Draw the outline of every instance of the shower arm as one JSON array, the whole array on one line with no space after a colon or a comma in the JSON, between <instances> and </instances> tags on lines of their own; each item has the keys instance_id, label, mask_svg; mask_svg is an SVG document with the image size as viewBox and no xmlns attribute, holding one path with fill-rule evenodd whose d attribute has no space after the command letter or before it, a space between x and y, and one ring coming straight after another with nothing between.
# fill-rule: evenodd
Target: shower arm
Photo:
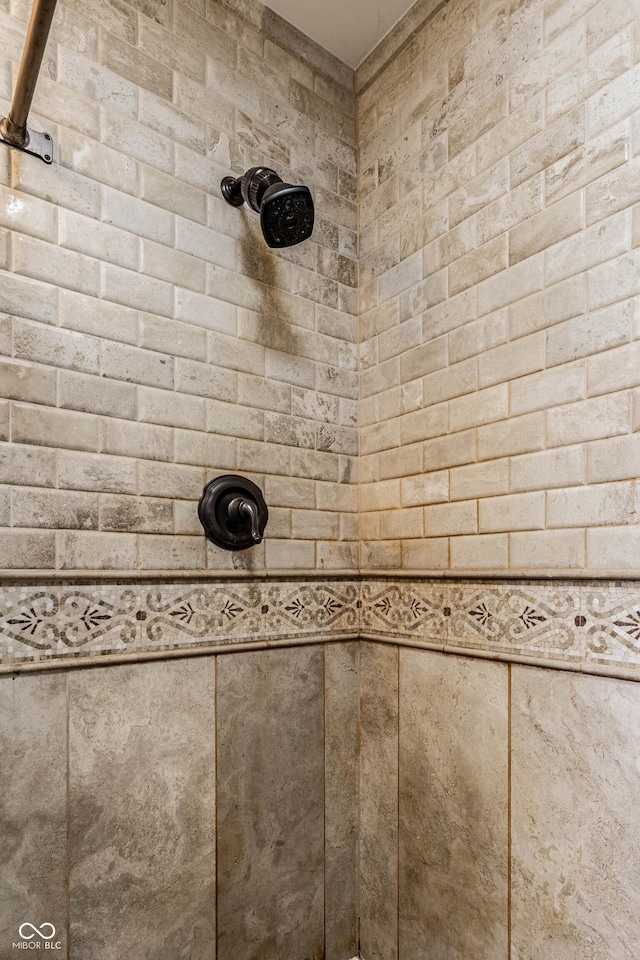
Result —
<instances>
[{"instance_id":1,"label":"shower arm","mask_svg":"<svg viewBox=\"0 0 640 960\"><path fill-rule=\"evenodd\" d=\"M58 0L34 0L22 58L15 87L13 99L8 115L0 121L0 141L38 157L47 163L52 163L52 140L49 134L36 131L27 127L27 121L56 6Z\"/></svg>"}]
</instances>

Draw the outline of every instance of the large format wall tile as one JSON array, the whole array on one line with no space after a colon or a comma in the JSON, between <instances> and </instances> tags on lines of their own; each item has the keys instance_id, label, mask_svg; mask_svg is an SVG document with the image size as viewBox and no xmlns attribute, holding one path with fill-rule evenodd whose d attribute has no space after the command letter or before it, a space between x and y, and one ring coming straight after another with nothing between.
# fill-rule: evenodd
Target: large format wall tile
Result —
<instances>
[{"instance_id":1,"label":"large format wall tile","mask_svg":"<svg viewBox=\"0 0 640 960\"><path fill-rule=\"evenodd\" d=\"M508 790L508 666L415 650L400 650L399 931L400 959L408 960L507 960Z\"/></svg>"},{"instance_id":2,"label":"large format wall tile","mask_svg":"<svg viewBox=\"0 0 640 960\"><path fill-rule=\"evenodd\" d=\"M397 870L398 806L398 648L376 644L362 644L360 666L361 753L360 758L361 809L360 828L360 919L361 953L368 960L395 960L397 954L398 875Z\"/></svg>"},{"instance_id":3,"label":"large format wall tile","mask_svg":"<svg viewBox=\"0 0 640 960\"><path fill-rule=\"evenodd\" d=\"M217 684L218 754L218 960L321 960L324 948L324 659L322 646L219 657Z\"/></svg>"},{"instance_id":4,"label":"large format wall tile","mask_svg":"<svg viewBox=\"0 0 640 960\"><path fill-rule=\"evenodd\" d=\"M67 853L66 846L67 774L66 726L67 722L67 680L64 675L44 677L1 678L0 683L0 762L1 776L0 799L0 959L7 960L20 954L11 945L20 940L19 928L25 921L42 930L42 924L51 924L56 928L53 943L61 942L61 950L50 955L66 956L67 903L66 898ZM26 928L25 932L35 943L33 931ZM48 937L52 935L49 927L42 931Z\"/></svg>"},{"instance_id":5,"label":"large format wall tile","mask_svg":"<svg viewBox=\"0 0 640 960\"><path fill-rule=\"evenodd\" d=\"M326 644L325 649L325 810L326 960L349 960L357 953L357 851L358 829L358 643L345 644Z\"/></svg>"},{"instance_id":6,"label":"large format wall tile","mask_svg":"<svg viewBox=\"0 0 640 960\"><path fill-rule=\"evenodd\" d=\"M71 960L171 960L183 956L196 960L211 960L215 948L215 661L212 657L175 662L142 664L74 672L70 677L70 863Z\"/></svg>"},{"instance_id":7,"label":"large format wall tile","mask_svg":"<svg viewBox=\"0 0 640 960\"><path fill-rule=\"evenodd\" d=\"M636 960L640 950L640 921L637 914L640 897L640 822L637 814L640 791L640 688L636 683L513 667L512 842L513 870L512 901L512 960Z\"/></svg>"}]
</instances>

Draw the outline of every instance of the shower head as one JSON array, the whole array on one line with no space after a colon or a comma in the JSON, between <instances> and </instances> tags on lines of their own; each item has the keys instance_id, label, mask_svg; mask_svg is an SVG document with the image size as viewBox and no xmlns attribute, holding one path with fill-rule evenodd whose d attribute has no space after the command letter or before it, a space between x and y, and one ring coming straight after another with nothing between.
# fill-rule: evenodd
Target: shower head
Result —
<instances>
[{"instance_id":1,"label":"shower head","mask_svg":"<svg viewBox=\"0 0 640 960\"><path fill-rule=\"evenodd\" d=\"M224 199L233 206L242 206L245 201L256 212L260 214L262 231L266 242L271 248L282 248L297 244L311 237L314 225L314 207L310 189L304 185L296 186L284 182L272 169L264 167L253 167L240 178L226 177L222 180L221 189Z\"/></svg>"}]
</instances>

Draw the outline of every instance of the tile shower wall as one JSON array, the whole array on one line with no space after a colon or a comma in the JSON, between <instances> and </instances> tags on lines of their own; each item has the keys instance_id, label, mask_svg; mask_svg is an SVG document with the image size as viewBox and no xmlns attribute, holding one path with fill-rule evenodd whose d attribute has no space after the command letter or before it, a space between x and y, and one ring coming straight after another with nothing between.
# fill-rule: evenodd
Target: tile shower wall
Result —
<instances>
[{"instance_id":1,"label":"tile shower wall","mask_svg":"<svg viewBox=\"0 0 640 960\"><path fill-rule=\"evenodd\" d=\"M51 132L56 144L54 166L0 146L0 570L172 570L353 568L357 561L355 458L357 453L355 128L352 72L254 0L141 0L86 3L60 0L34 102L33 126ZM307 182L315 193L318 220L313 242L275 255L265 246L256 214L231 208L220 197L220 178L260 163L273 165L284 178ZM195 507L206 480L226 470L251 475L264 489L271 511L268 543L239 556L205 546ZM6 113L30 15L30 0L0 2L0 115Z\"/></svg>"},{"instance_id":2,"label":"tile shower wall","mask_svg":"<svg viewBox=\"0 0 640 960\"><path fill-rule=\"evenodd\" d=\"M126 957L154 960L233 958L348 960L357 952L356 910L357 734L357 644L335 644L287 650L69 671L50 676L0 677L0 751L4 786L0 796L3 848L0 882L0 959L15 957L21 923L54 924L61 957L73 960L114 960Z\"/></svg>"},{"instance_id":3,"label":"tile shower wall","mask_svg":"<svg viewBox=\"0 0 640 960\"><path fill-rule=\"evenodd\" d=\"M640 37L628 0L452 0L420 3L357 72L358 112L361 317L361 563L362 569L548 571L637 569L640 544L637 477L640 452Z\"/></svg>"},{"instance_id":4,"label":"tile shower wall","mask_svg":"<svg viewBox=\"0 0 640 960\"><path fill-rule=\"evenodd\" d=\"M377 838L378 854L361 867L361 943L365 960L479 960L636 960L640 928L636 909L640 880L637 858L628 855L639 844L635 799L639 786L640 687L635 683L469 659L432 652L363 644L361 652L363 799L361 806L362 852L366 838Z\"/></svg>"}]
</instances>

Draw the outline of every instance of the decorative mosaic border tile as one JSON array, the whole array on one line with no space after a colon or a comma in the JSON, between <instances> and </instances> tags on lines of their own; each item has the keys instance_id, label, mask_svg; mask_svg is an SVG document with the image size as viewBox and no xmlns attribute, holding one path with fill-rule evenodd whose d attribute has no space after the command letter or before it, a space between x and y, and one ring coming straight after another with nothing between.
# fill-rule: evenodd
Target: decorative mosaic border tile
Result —
<instances>
[{"instance_id":1,"label":"decorative mosaic border tile","mask_svg":"<svg viewBox=\"0 0 640 960\"><path fill-rule=\"evenodd\" d=\"M325 636L357 631L359 623L359 582L235 582L223 581L215 583L172 584L7 586L0 589L0 664L14 664L54 659L138 653L214 644L239 644L256 641L281 640L318 634Z\"/></svg>"},{"instance_id":2,"label":"decorative mosaic border tile","mask_svg":"<svg viewBox=\"0 0 640 960\"><path fill-rule=\"evenodd\" d=\"M256 643L365 634L436 644L454 652L459 649L572 665L631 668L640 674L640 581L531 581L371 579L299 581L251 580L168 584L10 585L0 588L0 664L8 666L63 659L150 653L204 646Z\"/></svg>"},{"instance_id":3,"label":"decorative mosaic border tile","mask_svg":"<svg viewBox=\"0 0 640 960\"><path fill-rule=\"evenodd\" d=\"M582 581L453 581L400 580L362 582L361 631L441 644L451 649L460 648L533 658L547 661L608 666L637 667L640 676L640 582Z\"/></svg>"}]
</instances>

